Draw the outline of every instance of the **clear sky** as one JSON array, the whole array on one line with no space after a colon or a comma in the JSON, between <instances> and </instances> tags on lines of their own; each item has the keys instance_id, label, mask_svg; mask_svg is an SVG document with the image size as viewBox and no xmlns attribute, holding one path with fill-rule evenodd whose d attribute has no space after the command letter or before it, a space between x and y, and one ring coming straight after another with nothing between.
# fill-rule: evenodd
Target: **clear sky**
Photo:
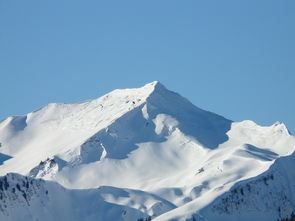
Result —
<instances>
[{"instance_id":1,"label":"clear sky","mask_svg":"<svg viewBox=\"0 0 295 221\"><path fill-rule=\"evenodd\" d=\"M277 121L283 121L294 134L295 131L295 0L176 0L133 0L109 0L105 1L93 0L53 0L47 1L33 0L0 0L0 119L13 115L21 115L32 111L50 102L61 102L70 103L98 97L114 89L138 87L155 80L162 82L166 87L183 95L199 107L219 114L236 121L251 119L262 125L269 125Z\"/></svg>"}]
</instances>

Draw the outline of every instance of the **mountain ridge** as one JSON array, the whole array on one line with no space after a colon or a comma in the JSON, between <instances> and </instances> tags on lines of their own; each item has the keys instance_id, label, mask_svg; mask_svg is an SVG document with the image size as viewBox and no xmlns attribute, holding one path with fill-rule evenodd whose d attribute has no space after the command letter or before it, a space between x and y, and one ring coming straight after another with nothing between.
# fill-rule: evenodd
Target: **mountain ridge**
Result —
<instances>
[{"instance_id":1,"label":"mountain ridge","mask_svg":"<svg viewBox=\"0 0 295 221\"><path fill-rule=\"evenodd\" d=\"M111 192L106 201L138 210L137 219L151 217L157 220L187 220L193 215L202 220L202 216L196 216L196 211L202 211L203 207L210 206L220 196L229 192L238 183L258 176L268 171L277 159L291 155L295 148L295 140L283 123L276 123L267 127L262 127L251 121L234 122L214 113L200 109L177 93L168 90L160 83L156 81L139 88L115 90L97 99L73 104L50 104L24 116L10 117L0 123L0 161L0 176L13 172L36 179L40 178L55 182L68 190L77 189L84 190L107 186ZM141 193L134 190L139 190L170 203L168 208L154 198L145 201ZM133 191L129 198L121 196L115 197L116 188ZM145 210L144 208L159 208L155 210ZM138 200L135 206L130 202ZM123 219L120 212L118 220ZM209 221L215 220L208 215Z\"/></svg>"}]
</instances>

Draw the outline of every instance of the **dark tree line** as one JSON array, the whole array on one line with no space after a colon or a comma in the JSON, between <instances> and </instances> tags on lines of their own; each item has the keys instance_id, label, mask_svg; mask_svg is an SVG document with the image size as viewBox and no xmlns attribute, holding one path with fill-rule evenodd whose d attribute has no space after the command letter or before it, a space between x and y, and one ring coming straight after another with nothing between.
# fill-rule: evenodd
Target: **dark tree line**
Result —
<instances>
[{"instance_id":1,"label":"dark tree line","mask_svg":"<svg viewBox=\"0 0 295 221\"><path fill-rule=\"evenodd\" d=\"M292 213L290 217L291 218L286 218L278 219L278 221L295 221L295 215L292 211Z\"/></svg>"},{"instance_id":2,"label":"dark tree line","mask_svg":"<svg viewBox=\"0 0 295 221\"><path fill-rule=\"evenodd\" d=\"M144 219L144 218L137 219L139 220L136 221L151 221L152 219L150 216Z\"/></svg>"}]
</instances>

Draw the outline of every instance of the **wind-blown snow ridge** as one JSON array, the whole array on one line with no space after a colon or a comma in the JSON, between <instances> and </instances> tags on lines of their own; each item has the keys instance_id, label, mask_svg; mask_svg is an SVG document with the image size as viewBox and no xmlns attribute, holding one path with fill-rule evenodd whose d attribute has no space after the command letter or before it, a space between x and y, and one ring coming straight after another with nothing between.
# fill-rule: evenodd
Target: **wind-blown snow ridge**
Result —
<instances>
[{"instance_id":1,"label":"wind-blown snow ridge","mask_svg":"<svg viewBox=\"0 0 295 221\"><path fill-rule=\"evenodd\" d=\"M34 143L31 138L39 137L43 137L42 148L43 153L47 145L51 154L46 154L38 153L38 157L41 157L38 162L54 155L62 149L62 151L68 151L66 145L70 145L69 149L72 150L72 146L80 146L85 140L98 131L106 127L126 113L142 104L153 91L158 90L165 87L159 86L159 82L153 82L137 89L116 90L100 98L94 100L73 104L50 104L40 109L25 116L7 118L0 125L1 134L2 148L2 152L12 156L20 152L24 151L31 155L33 151L28 149L34 147L35 150L39 144L39 140ZM22 137L31 137L29 142L24 138ZM55 151L51 149L58 144ZM49 139L46 139L47 134L51 135ZM21 172L16 169L15 172ZM28 165L28 169L32 166ZM26 148L27 144L30 147Z\"/></svg>"},{"instance_id":2,"label":"wind-blown snow ridge","mask_svg":"<svg viewBox=\"0 0 295 221\"><path fill-rule=\"evenodd\" d=\"M107 201L109 209L113 206L121 212L114 212L115 220L133 220L150 217L157 220L185 220L190 218L216 220L216 217L202 215L203 208L209 208L241 182L246 182L268 172L276 160L289 155L295 150L295 140L283 123L276 123L268 127L262 127L251 121L234 122L216 114L200 109L178 94L167 89L160 83L156 81L139 88L115 90L97 99L73 104L51 104L24 116L10 117L0 122L0 176L12 172L25 175L18 180L41 178L59 183L53 185L52 192L56 188L57 193L63 188L67 188L65 196L67 203L74 193L76 199L84 202L88 200L93 203L91 194L101 194L102 200L94 207L87 210L91 217L85 217L86 210L82 209L78 220L114 220L107 216L103 218L91 209L104 208ZM46 193L40 191L34 205L26 205L22 211L31 211L32 218L38 218L42 213L34 213L35 209L42 211L42 200L46 199ZM239 211L232 210L224 215L217 212L216 216L233 217ZM121 214L125 207L133 210L128 217ZM273 212L274 220L288 214ZM12 201L17 196L13 193L5 200ZM75 204L68 207L69 213L79 205ZM60 211L55 206L49 206L53 213ZM24 200L17 200L10 205L17 205ZM3 209L3 215L8 213L10 209ZM65 221L73 216L65 215ZM99 187L100 191L90 190ZM225 206L218 204L217 209ZM13 220L18 218L8 215ZM43 185L50 185L46 181ZM82 189L73 191L70 189ZM239 216L244 217L242 212Z\"/></svg>"}]
</instances>

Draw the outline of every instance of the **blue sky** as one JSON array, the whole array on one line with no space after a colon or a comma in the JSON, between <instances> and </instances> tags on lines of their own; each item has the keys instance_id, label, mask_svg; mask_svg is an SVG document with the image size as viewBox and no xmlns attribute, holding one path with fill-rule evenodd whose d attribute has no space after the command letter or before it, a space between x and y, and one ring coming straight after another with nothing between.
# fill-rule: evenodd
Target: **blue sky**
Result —
<instances>
[{"instance_id":1,"label":"blue sky","mask_svg":"<svg viewBox=\"0 0 295 221\"><path fill-rule=\"evenodd\" d=\"M32 1L0 0L0 119L13 115L21 115L34 110L50 102L64 102L69 103L98 97L114 89L138 87L155 80L159 80L168 88L181 94L203 109L212 111L236 121L251 119L263 125L269 125L277 121L283 121L294 134L295 130L295 86L295 1L251 0L240 1L234 0L196 0L176 1L172 0L144 1L140 0L108 1L89 0L85 1L69 0Z\"/></svg>"}]
</instances>

